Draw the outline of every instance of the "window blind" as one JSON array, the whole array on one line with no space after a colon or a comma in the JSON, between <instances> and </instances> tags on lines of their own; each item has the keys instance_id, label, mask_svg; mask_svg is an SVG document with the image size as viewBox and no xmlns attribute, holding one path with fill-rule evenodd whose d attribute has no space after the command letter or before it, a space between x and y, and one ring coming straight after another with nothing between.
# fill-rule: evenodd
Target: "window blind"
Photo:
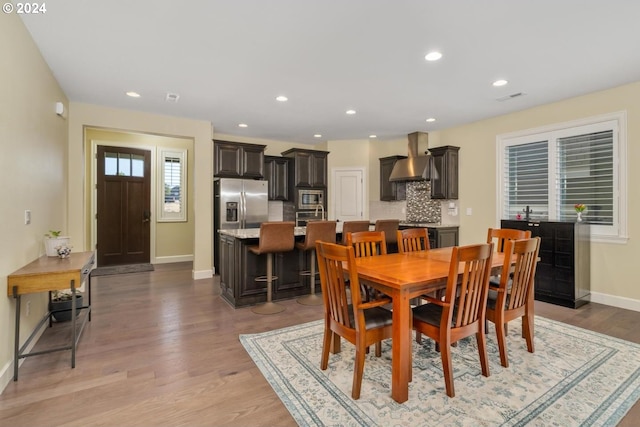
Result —
<instances>
[{"instance_id":1,"label":"window blind","mask_svg":"<svg viewBox=\"0 0 640 427\"><path fill-rule=\"evenodd\" d=\"M613 149L613 130L604 131L562 138L559 138L556 147L556 156L557 160L556 177L557 217L563 221L573 221L576 215L574 205L580 203L585 204L587 208L583 215L583 220L593 224L612 225L614 216L614 172Z\"/></svg>"},{"instance_id":2,"label":"window blind","mask_svg":"<svg viewBox=\"0 0 640 427\"><path fill-rule=\"evenodd\" d=\"M525 208L529 207L536 219L548 219L549 206L548 195L548 168L548 141L539 141L525 144L507 146L504 158L505 164L503 169L505 173L503 186L505 190L505 199L503 217L513 219L519 214L525 217Z\"/></svg>"}]
</instances>

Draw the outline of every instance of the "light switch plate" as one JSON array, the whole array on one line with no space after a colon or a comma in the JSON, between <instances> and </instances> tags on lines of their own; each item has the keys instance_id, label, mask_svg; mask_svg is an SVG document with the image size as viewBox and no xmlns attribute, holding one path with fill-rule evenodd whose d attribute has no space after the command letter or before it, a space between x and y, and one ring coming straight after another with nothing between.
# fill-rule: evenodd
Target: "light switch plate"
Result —
<instances>
[{"instance_id":1,"label":"light switch plate","mask_svg":"<svg viewBox=\"0 0 640 427\"><path fill-rule=\"evenodd\" d=\"M25 225L29 225L31 222L31 211L29 210L25 210L24 213L24 221Z\"/></svg>"},{"instance_id":2,"label":"light switch plate","mask_svg":"<svg viewBox=\"0 0 640 427\"><path fill-rule=\"evenodd\" d=\"M466 214L467 216L471 216L472 214L472 208L467 208L466 210Z\"/></svg>"}]
</instances>

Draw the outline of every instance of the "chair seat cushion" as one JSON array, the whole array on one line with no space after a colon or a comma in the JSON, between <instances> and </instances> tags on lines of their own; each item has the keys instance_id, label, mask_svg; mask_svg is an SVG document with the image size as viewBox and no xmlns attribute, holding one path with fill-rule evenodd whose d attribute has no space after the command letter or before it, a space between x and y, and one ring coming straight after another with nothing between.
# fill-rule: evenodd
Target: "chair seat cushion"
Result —
<instances>
[{"instance_id":1,"label":"chair seat cushion","mask_svg":"<svg viewBox=\"0 0 640 427\"><path fill-rule=\"evenodd\" d=\"M364 311L365 321L365 325L366 329L373 329L382 327L387 326L392 324L392 312L384 308L380 307L374 307ZM349 305L349 314L350 320L352 325L355 325L355 322L352 305Z\"/></svg>"},{"instance_id":2,"label":"chair seat cushion","mask_svg":"<svg viewBox=\"0 0 640 427\"><path fill-rule=\"evenodd\" d=\"M420 305L413 308L413 316L414 320L418 320L424 323L427 323L436 326L440 325L443 309L443 307L437 304L429 303L427 304Z\"/></svg>"}]
</instances>

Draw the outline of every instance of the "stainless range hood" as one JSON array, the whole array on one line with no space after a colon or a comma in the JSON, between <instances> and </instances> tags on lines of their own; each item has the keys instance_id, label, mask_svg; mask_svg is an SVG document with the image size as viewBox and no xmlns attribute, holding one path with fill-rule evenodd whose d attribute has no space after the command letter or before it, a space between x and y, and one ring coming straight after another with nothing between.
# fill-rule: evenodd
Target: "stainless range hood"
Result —
<instances>
[{"instance_id":1,"label":"stainless range hood","mask_svg":"<svg viewBox=\"0 0 640 427\"><path fill-rule=\"evenodd\" d=\"M424 142L428 147L428 133L422 132L415 132L408 135L408 158L399 160L395 164L390 176L389 181L407 181L430 180L431 176L430 172L431 156L424 155L422 156L418 155L418 146L419 142Z\"/></svg>"}]
</instances>

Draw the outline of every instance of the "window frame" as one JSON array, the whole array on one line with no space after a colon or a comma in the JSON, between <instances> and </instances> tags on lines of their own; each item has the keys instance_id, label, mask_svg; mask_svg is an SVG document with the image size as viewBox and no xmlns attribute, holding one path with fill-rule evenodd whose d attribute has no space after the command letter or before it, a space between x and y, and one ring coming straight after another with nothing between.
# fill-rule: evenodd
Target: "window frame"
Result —
<instances>
[{"instance_id":1,"label":"window frame","mask_svg":"<svg viewBox=\"0 0 640 427\"><path fill-rule=\"evenodd\" d=\"M180 150L172 149L160 149L158 160L158 181L159 185L157 187L158 191L157 204L157 222L186 222L187 220L187 156L187 149ZM167 212L164 210L165 198L165 172L166 158L179 158L181 167L180 170L180 186L181 208L181 212Z\"/></svg>"},{"instance_id":2,"label":"window frame","mask_svg":"<svg viewBox=\"0 0 640 427\"><path fill-rule=\"evenodd\" d=\"M614 213L612 226L596 225L591 226L591 241L611 243L624 243L628 242L627 227L627 139L626 110L613 113L519 131L497 135L496 144L496 223L500 223L502 218L506 201L504 183L505 165L505 147L543 140L548 140L548 151L549 221L558 221L556 214L556 203L557 197L555 185L556 167L557 162L556 147L558 138L592 132L596 130L609 129L613 131L613 203Z\"/></svg>"}]
</instances>

